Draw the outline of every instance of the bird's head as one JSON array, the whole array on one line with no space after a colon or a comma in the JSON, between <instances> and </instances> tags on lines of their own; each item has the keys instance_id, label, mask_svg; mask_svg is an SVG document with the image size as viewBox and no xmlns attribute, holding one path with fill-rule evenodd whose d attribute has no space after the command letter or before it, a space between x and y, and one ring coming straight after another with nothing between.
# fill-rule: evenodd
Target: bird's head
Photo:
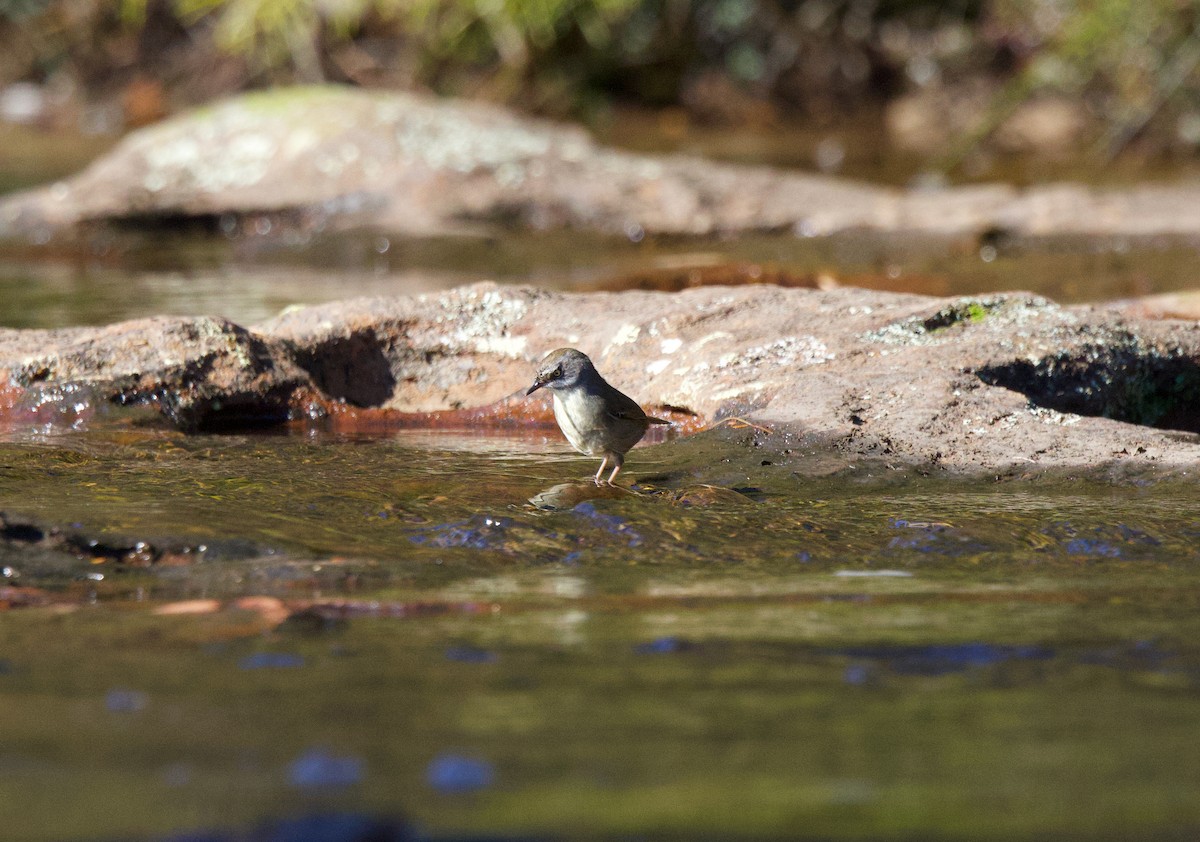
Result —
<instances>
[{"instance_id":1,"label":"bird's head","mask_svg":"<svg viewBox=\"0 0 1200 842\"><path fill-rule=\"evenodd\" d=\"M538 364L534 383L527 390L526 395L529 395L541 388L560 389L572 388L591 372L595 370L589 358L577 349L563 348L551 352Z\"/></svg>"}]
</instances>

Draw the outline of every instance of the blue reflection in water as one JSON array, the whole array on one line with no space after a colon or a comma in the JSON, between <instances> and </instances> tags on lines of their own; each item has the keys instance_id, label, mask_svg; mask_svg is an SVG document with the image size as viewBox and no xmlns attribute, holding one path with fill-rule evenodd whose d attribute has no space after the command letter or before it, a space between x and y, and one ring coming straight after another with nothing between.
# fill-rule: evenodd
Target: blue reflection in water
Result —
<instances>
[{"instance_id":1,"label":"blue reflection in water","mask_svg":"<svg viewBox=\"0 0 1200 842\"><path fill-rule=\"evenodd\" d=\"M493 765L486 760L455 754L447 753L436 756L427 767L426 774L427 781L432 788L444 794L463 794L488 788L492 785L495 775Z\"/></svg>"},{"instance_id":2,"label":"blue reflection in water","mask_svg":"<svg viewBox=\"0 0 1200 842\"><path fill-rule=\"evenodd\" d=\"M290 784L295 787L307 789L320 789L343 788L359 783L365 775L365 764L359 757L334 755L323 748L311 749L300 756L290 765L288 776Z\"/></svg>"},{"instance_id":3,"label":"blue reflection in water","mask_svg":"<svg viewBox=\"0 0 1200 842\"><path fill-rule=\"evenodd\" d=\"M292 653L260 652L243 657L239 662L239 668L244 670L267 669L281 669L297 668L305 666L305 660L301 655Z\"/></svg>"},{"instance_id":4,"label":"blue reflection in water","mask_svg":"<svg viewBox=\"0 0 1200 842\"><path fill-rule=\"evenodd\" d=\"M445 651L445 656L447 660L465 663L493 663L498 660L498 656L491 651L471 646L449 646Z\"/></svg>"},{"instance_id":5,"label":"blue reflection in water","mask_svg":"<svg viewBox=\"0 0 1200 842\"><path fill-rule=\"evenodd\" d=\"M655 655L677 653L692 648L692 643L673 636L664 636L651 641L635 645L632 650L637 654L644 655Z\"/></svg>"},{"instance_id":6,"label":"blue reflection in water","mask_svg":"<svg viewBox=\"0 0 1200 842\"><path fill-rule=\"evenodd\" d=\"M146 707L149 700L147 695L139 691L121 688L115 688L108 691L105 698L105 706L108 711L118 713L131 713L140 711Z\"/></svg>"},{"instance_id":7,"label":"blue reflection in water","mask_svg":"<svg viewBox=\"0 0 1200 842\"><path fill-rule=\"evenodd\" d=\"M487 515L476 515L467 519L433 526L409 537L411 542L439 548L502 549L508 533L515 523L512 518Z\"/></svg>"},{"instance_id":8,"label":"blue reflection in water","mask_svg":"<svg viewBox=\"0 0 1200 842\"><path fill-rule=\"evenodd\" d=\"M1070 555L1078 555L1108 557L1118 557L1122 554L1119 548L1105 541L1086 538L1076 538L1066 542L1065 551Z\"/></svg>"},{"instance_id":9,"label":"blue reflection in water","mask_svg":"<svg viewBox=\"0 0 1200 842\"><path fill-rule=\"evenodd\" d=\"M1123 524L1119 524L1079 528L1068 521L1056 521L1041 529L1042 534L1053 539L1069 555L1099 558L1115 558L1161 546L1160 540L1140 529Z\"/></svg>"},{"instance_id":10,"label":"blue reflection in water","mask_svg":"<svg viewBox=\"0 0 1200 842\"><path fill-rule=\"evenodd\" d=\"M636 547L642 544L643 540L642 535L631 527L626 519L614 514L607 514L599 511L591 501L586 501L576 505L571 512L582 518L588 523L601 529L610 534L624 539L629 547Z\"/></svg>"},{"instance_id":11,"label":"blue reflection in water","mask_svg":"<svg viewBox=\"0 0 1200 842\"><path fill-rule=\"evenodd\" d=\"M924 675L933 676L965 671L1015 660L1048 660L1056 654L1051 648L1039 646L1007 646L975 642L971 643L918 646L877 646L855 647L839 650L835 654L851 658L880 662L893 672L904 675Z\"/></svg>"}]
</instances>

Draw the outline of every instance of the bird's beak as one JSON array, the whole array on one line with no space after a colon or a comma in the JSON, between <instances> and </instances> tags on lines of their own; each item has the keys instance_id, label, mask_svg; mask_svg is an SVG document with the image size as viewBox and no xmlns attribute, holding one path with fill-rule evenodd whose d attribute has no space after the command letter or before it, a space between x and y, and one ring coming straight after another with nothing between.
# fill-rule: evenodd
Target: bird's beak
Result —
<instances>
[{"instance_id":1,"label":"bird's beak","mask_svg":"<svg viewBox=\"0 0 1200 842\"><path fill-rule=\"evenodd\" d=\"M528 396L532 394L539 389L543 387L544 382L540 380L536 380L528 389L524 395Z\"/></svg>"}]
</instances>

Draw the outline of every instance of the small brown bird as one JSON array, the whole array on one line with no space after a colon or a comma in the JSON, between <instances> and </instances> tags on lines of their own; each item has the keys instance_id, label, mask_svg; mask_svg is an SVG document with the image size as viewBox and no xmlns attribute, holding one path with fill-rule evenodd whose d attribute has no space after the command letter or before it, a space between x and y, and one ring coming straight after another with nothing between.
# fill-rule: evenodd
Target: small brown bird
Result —
<instances>
[{"instance_id":1,"label":"small brown bird","mask_svg":"<svg viewBox=\"0 0 1200 842\"><path fill-rule=\"evenodd\" d=\"M595 477L596 484L612 484L623 465L625 453L642 438L650 425L671 423L647 415L635 401L612 386L603 378L586 355L572 348L564 348L550 352L538 366L535 381L527 391L527 396L544 387L552 390L555 418L570 444L581 453L603 458ZM613 464L612 473L605 482L601 478L610 460Z\"/></svg>"}]
</instances>

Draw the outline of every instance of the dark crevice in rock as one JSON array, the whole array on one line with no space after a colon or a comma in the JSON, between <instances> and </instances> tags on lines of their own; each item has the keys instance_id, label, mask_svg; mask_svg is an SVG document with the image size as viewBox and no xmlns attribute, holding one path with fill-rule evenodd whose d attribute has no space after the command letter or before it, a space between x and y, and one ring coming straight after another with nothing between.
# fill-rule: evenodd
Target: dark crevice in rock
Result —
<instances>
[{"instance_id":1,"label":"dark crevice in rock","mask_svg":"<svg viewBox=\"0 0 1200 842\"><path fill-rule=\"evenodd\" d=\"M248 227L260 235L269 232L277 234L287 230L305 230L312 213L304 208L261 208L246 207L216 212L209 211L167 210L152 208L141 211L136 209L104 219L96 219L88 222L90 229L103 231L106 227L119 231L143 233L173 233L209 236L236 236Z\"/></svg>"},{"instance_id":2,"label":"dark crevice in rock","mask_svg":"<svg viewBox=\"0 0 1200 842\"><path fill-rule=\"evenodd\" d=\"M263 395L255 393L240 395L236 394L201 400L180 400L179 396L165 393L159 395L160 405L165 416L182 431L190 433L232 432L267 428L283 424L291 418L290 389L278 389Z\"/></svg>"},{"instance_id":3,"label":"dark crevice in rock","mask_svg":"<svg viewBox=\"0 0 1200 842\"><path fill-rule=\"evenodd\" d=\"M1151 427L1200 433L1200 361L1178 349L1161 349L1141 343L1136 336L1111 344L1093 344L1043 357L1035 361L1021 359L981 368L975 374L985 383L1014 390L1026 395L1036 406L1085 416L1096 416Z\"/></svg>"},{"instance_id":4,"label":"dark crevice in rock","mask_svg":"<svg viewBox=\"0 0 1200 842\"><path fill-rule=\"evenodd\" d=\"M170 211L166 212L150 209L143 212L135 211L103 220L91 221L92 226L99 229L106 225L118 230L145 232L169 232L212 236L222 233L222 217L227 215L218 213Z\"/></svg>"},{"instance_id":5,"label":"dark crevice in rock","mask_svg":"<svg viewBox=\"0 0 1200 842\"><path fill-rule=\"evenodd\" d=\"M295 354L295 362L311 376L315 385L328 396L361 407L377 407L383 405L393 394L396 384L387 349L374 331L359 331L344 337L336 337L304 349Z\"/></svg>"},{"instance_id":6,"label":"dark crevice in rock","mask_svg":"<svg viewBox=\"0 0 1200 842\"><path fill-rule=\"evenodd\" d=\"M143 407L156 409L170 424L186 434L232 432L263 429L282 425L291 419L292 411L291 400L293 391L290 387L282 386L262 392L249 391L207 396L197 396L188 389L164 386L150 391L130 387L116 392L110 400L113 405L125 408Z\"/></svg>"}]
</instances>

